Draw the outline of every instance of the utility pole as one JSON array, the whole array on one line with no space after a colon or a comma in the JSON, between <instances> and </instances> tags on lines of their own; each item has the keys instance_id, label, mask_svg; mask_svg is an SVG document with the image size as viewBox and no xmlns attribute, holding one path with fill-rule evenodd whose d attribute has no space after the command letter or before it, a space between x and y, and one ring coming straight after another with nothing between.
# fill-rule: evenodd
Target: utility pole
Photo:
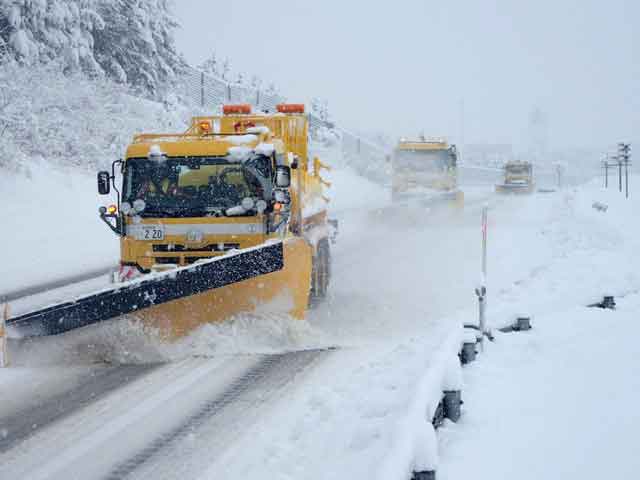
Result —
<instances>
[{"instance_id":1,"label":"utility pole","mask_svg":"<svg viewBox=\"0 0 640 480\"><path fill-rule=\"evenodd\" d=\"M620 155L618 155L617 157L616 155L618 169L619 177L619 192L622 192L622 159Z\"/></svg>"},{"instance_id":2,"label":"utility pole","mask_svg":"<svg viewBox=\"0 0 640 480\"><path fill-rule=\"evenodd\" d=\"M618 145L618 150L616 155L612 157L607 154L603 163L605 171L605 187L608 187L608 171L609 167L618 167L618 178L619 190L622 194L623 188L623 167L624 165L625 193L625 197L629 199L629 168L631 164L631 144L620 142ZM615 162L609 162L610 157Z\"/></svg>"},{"instance_id":3,"label":"utility pole","mask_svg":"<svg viewBox=\"0 0 640 480\"><path fill-rule=\"evenodd\" d=\"M624 164L625 170L625 195L627 199L629 196L629 182L628 178L629 174L629 168L631 153L631 145L627 143L621 142L618 145L618 153L617 157L619 165L620 191L622 192L622 167Z\"/></svg>"}]
</instances>

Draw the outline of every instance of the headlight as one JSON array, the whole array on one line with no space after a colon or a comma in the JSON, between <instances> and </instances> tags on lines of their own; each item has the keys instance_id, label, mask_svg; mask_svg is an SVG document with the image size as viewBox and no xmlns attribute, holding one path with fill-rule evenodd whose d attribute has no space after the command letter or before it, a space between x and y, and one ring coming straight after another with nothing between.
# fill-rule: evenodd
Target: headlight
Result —
<instances>
[{"instance_id":1,"label":"headlight","mask_svg":"<svg viewBox=\"0 0 640 480\"><path fill-rule=\"evenodd\" d=\"M146 208L146 204L144 200L140 199L136 199L133 203L133 208L137 214L141 212Z\"/></svg>"},{"instance_id":2,"label":"headlight","mask_svg":"<svg viewBox=\"0 0 640 480\"><path fill-rule=\"evenodd\" d=\"M132 208L131 204L127 202L123 202L120 207L121 212L126 215L129 215L130 212L131 214Z\"/></svg>"},{"instance_id":3,"label":"headlight","mask_svg":"<svg viewBox=\"0 0 640 480\"><path fill-rule=\"evenodd\" d=\"M258 213L261 214L266 210L267 206L267 202L262 199L257 201L255 206Z\"/></svg>"},{"instance_id":4,"label":"headlight","mask_svg":"<svg viewBox=\"0 0 640 480\"><path fill-rule=\"evenodd\" d=\"M242 200L241 205L246 211L253 209L253 208L255 205L255 203L253 199L249 197L247 197Z\"/></svg>"}]
</instances>

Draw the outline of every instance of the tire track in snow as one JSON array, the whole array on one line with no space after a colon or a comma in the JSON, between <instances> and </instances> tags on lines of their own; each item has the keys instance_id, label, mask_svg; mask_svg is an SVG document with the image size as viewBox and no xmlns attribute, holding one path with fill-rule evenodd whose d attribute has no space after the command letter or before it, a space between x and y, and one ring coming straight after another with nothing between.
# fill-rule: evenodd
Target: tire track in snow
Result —
<instances>
[{"instance_id":1,"label":"tire track in snow","mask_svg":"<svg viewBox=\"0 0 640 480\"><path fill-rule=\"evenodd\" d=\"M188 437L195 434L209 421L223 413L230 406L245 401L253 407L268 403L269 398L286 386L298 374L303 371L319 358L330 353L331 350L305 350L266 356L257 364L231 383L228 388L219 395L205 402L179 425L154 439L149 445L114 467L105 478L109 480L137 477L135 474L169 449L173 451L178 447L184 447L188 442ZM247 400L251 393L257 390L261 390L258 400Z\"/></svg>"},{"instance_id":2,"label":"tire track in snow","mask_svg":"<svg viewBox=\"0 0 640 480\"><path fill-rule=\"evenodd\" d=\"M108 394L140 378L157 368L162 364L148 364L144 365L127 365L106 368L92 375L86 380L68 390L56 394L48 398L33 402L26 407L0 418L0 454L8 451L15 447L24 440L96 401Z\"/></svg>"}]
</instances>

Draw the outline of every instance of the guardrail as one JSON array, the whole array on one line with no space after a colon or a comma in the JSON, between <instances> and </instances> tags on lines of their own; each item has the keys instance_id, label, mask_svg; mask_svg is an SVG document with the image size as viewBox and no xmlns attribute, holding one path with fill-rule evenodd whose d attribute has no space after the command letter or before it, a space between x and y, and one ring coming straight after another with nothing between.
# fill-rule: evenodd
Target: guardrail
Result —
<instances>
[{"instance_id":1,"label":"guardrail","mask_svg":"<svg viewBox=\"0 0 640 480\"><path fill-rule=\"evenodd\" d=\"M113 266L105 267L65 277L60 278L39 284L32 285L21 289L5 292L0 292L0 304L14 301L18 299L43 293L47 291L56 289L96 278L108 274L118 267L114 264Z\"/></svg>"}]
</instances>

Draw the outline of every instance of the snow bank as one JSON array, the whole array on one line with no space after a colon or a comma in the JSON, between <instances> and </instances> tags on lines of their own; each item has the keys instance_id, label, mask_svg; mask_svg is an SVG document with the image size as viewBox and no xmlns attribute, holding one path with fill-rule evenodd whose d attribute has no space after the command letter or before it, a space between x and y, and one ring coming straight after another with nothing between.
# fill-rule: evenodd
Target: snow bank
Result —
<instances>
[{"instance_id":1,"label":"snow bank","mask_svg":"<svg viewBox=\"0 0 640 480\"><path fill-rule=\"evenodd\" d=\"M266 472L270 478L297 478L302 476L307 479L344 478L403 479L410 478L411 470L427 468L437 463L436 441L431 419L444 389L460 388L460 375L457 354L461 329L441 328L433 331L430 336L416 337L400 345L388 345L378 350L349 349L336 351L310 374L292 387L278 407L261 421L260 428L247 433L224 458L224 465L215 464L202 478L208 478L223 471L225 478L263 478Z\"/></svg>"},{"instance_id":2,"label":"snow bank","mask_svg":"<svg viewBox=\"0 0 640 480\"><path fill-rule=\"evenodd\" d=\"M604 294L621 295L640 288L640 227L634 220L640 207L640 199L633 197L627 200L615 189L604 190L597 180L581 187L550 195L545 199L552 213L546 222L539 227L535 233L536 237L552 246L547 260L536 269L527 271L523 269L519 279L510 285L503 284L489 301L489 316L497 327L511 322L514 316L523 311L535 314L550 312L572 305L586 305L601 300ZM609 205L606 213L592 208L594 201ZM638 176L629 180L637 181Z\"/></svg>"},{"instance_id":3,"label":"snow bank","mask_svg":"<svg viewBox=\"0 0 640 480\"><path fill-rule=\"evenodd\" d=\"M0 224L4 233L0 238L0 248L4 253L2 260L3 273L0 277L0 294L74 274L108 267L118 263L119 243L117 238L98 217L98 207L113 202L112 198L98 196L95 175L90 175L66 168L56 168L45 162L33 162L31 166L32 173L30 177L19 175L0 175L0 201L3 206L0 216Z\"/></svg>"},{"instance_id":4,"label":"snow bank","mask_svg":"<svg viewBox=\"0 0 640 480\"><path fill-rule=\"evenodd\" d=\"M640 467L636 439L640 424L640 417L634 413L640 398L640 379L636 373L640 367L637 352L637 341L640 331L637 315L640 310L640 294L617 300L619 309L612 311L575 306L535 317L531 332L515 334L498 334L496 342L489 345L481 360L465 371L465 407L459 424L446 424L439 434L441 457L438 478L444 480L466 478L517 478L522 480L576 478L591 480L606 478L626 479L635 478Z\"/></svg>"}]
</instances>

